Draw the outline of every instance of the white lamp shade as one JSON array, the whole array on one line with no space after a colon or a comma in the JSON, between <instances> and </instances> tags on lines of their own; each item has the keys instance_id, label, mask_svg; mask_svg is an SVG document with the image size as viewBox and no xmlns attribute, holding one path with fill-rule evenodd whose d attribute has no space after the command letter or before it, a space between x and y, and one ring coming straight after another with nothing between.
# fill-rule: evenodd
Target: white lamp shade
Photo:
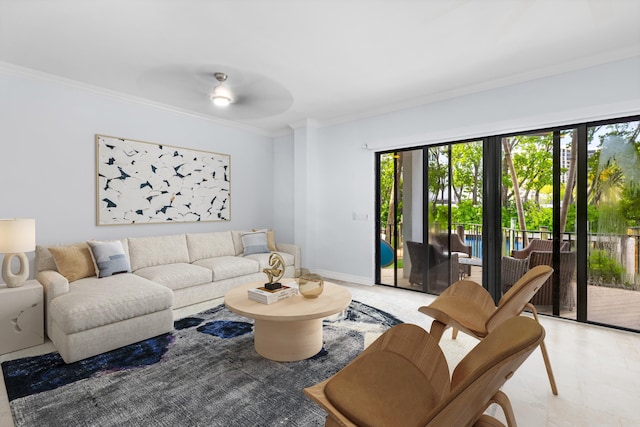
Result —
<instances>
[{"instance_id":1,"label":"white lamp shade","mask_svg":"<svg viewBox=\"0 0 640 427\"><path fill-rule=\"evenodd\" d=\"M36 242L35 237L35 219L0 219L0 253L11 254L29 252L34 251Z\"/></svg>"}]
</instances>

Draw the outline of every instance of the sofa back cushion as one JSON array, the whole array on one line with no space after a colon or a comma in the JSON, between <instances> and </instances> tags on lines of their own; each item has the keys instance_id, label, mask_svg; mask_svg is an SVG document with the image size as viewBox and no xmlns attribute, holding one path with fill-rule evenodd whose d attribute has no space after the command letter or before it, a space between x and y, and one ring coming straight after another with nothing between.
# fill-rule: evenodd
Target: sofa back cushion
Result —
<instances>
[{"instance_id":1,"label":"sofa back cushion","mask_svg":"<svg viewBox=\"0 0 640 427\"><path fill-rule=\"evenodd\" d=\"M56 265L55 260L52 255L47 246L41 245L37 245L35 253L35 259L34 263L36 276L38 272L50 270L58 271Z\"/></svg>"},{"instance_id":2,"label":"sofa back cushion","mask_svg":"<svg viewBox=\"0 0 640 427\"><path fill-rule=\"evenodd\" d=\"M230 231L222 232L198 233L186 234L187 247L188 247L190 262L223 256L234 256L235 254L233 239Z\"/></svg>"},{"instance_id":3,"label":"sofa back cushion","mask_svg":"<svg viewBox=\"0 0 640 427\"><path fill-rule=\"evenodd\" d=\"M128 245L131 267L134 272L141 268L174 263L189 263L189 254L187 246L187 241L184 233L179 235L128 238Z\"/></svg>"}]
</instances>

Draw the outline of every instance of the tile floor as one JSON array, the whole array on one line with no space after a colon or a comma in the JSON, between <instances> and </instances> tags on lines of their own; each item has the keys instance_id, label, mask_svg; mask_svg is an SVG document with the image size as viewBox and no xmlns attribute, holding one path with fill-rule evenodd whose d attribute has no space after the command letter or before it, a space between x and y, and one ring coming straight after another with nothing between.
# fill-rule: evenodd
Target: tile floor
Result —
<instances>
[{"instance_id":1,"label":"tile floor","mask_svg":"<svg viewBox=\"0 0 640 427\"><path fill-rule=\"evenodd\" d=\"M542 317L541 321L547 332L546 341L559 392L559 396L552 396L540 351L536 350L505 385L503 389L510 398L520 427L561 426L605 426L636 427L640 425L640 334L580 324L566 320ZM363 286L340 282L350 288L354 299L377 307L395 315L404 321L417 324L429 330L431 319L417 311L418 307L429 303L435 297L416 292L382 286ZM451 334L446 332L441 341L449 363L455 365L464 352L474 345L476 341L460 333L457 342L451 342ZM53 351L53 346L49 341L42 345L0 356L0 361ZM0 427L13 427L3 382L0 388ZM223 301L216 300L177 310L174 314L178 318L199 312ZM500 409L496 409L495 416L504 421Z\"/></svg>"}]
</instances>

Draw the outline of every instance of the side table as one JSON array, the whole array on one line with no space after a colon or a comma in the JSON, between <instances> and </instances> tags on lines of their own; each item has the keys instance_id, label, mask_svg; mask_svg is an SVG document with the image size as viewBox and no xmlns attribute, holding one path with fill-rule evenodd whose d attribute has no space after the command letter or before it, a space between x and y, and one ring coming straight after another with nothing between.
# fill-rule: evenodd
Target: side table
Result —
<instances>
[{"instance_id":1,"label":"side table","mask_svg":"<svg viewBox=\"0 0 640 427\"><path fill-rule=\"evenodd\" d=\"M9 288L4 284L0 284L0 355L44 343L43 288L37 280L28 280L21 287Z\"/></svg>"}]
</instances>

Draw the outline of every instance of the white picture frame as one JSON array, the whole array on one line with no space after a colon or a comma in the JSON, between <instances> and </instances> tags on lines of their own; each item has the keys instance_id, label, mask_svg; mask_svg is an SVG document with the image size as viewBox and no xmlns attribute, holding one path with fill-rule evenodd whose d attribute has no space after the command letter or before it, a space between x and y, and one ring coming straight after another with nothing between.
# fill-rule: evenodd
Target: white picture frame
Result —
<instances>
[{"instance_id":1,"label":"white picture frame","mask_svg":"<svg viewBox=\"0 0 640 427\"><path fill-rule=\"evenodd\" d=\"M230 155L96 134L96 172L97 225L116 225L154 223L175 223L211 221L229 221L231 196L230 185Z\"/></svg>"}]
</instances>

